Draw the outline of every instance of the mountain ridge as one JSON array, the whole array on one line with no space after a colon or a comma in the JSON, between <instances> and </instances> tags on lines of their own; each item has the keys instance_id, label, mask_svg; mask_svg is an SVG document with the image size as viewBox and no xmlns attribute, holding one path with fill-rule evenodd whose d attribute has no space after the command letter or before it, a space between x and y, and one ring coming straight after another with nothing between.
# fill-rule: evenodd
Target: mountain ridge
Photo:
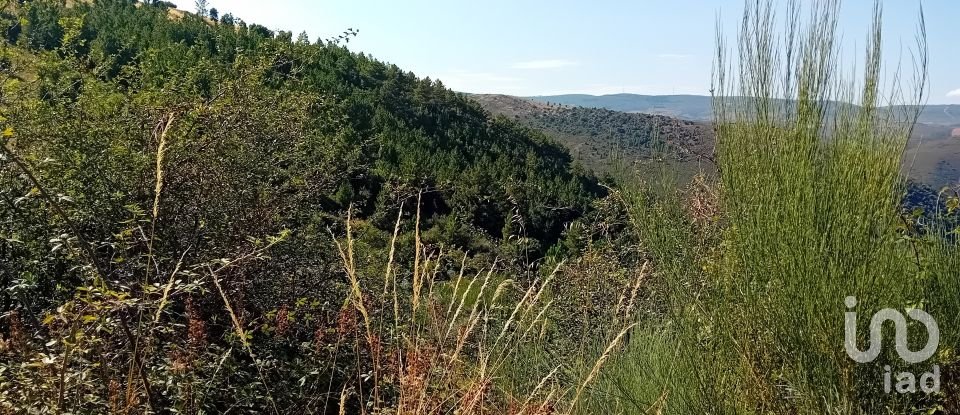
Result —
<instances>
[{"instance_id":1,"label":"mountain ridge","mask_svg":"<svg viewBox=\"0 0 960 415\"><path fill-rule=\"evenodd\" d=\"M697 121L709 121L712 117L712 97L703 95L690 95L686 94L672 95L649 95L625 93L600 95L578 94L524 96L523 98L556 104L576 106L594 107L626 112L637 112L672 116ZM960 125L960 105L951 104L925 105L918 122L926 124L947 125ZM905 106L894 106L899 109Z\"/></svg>"},{"instance_id":2,"label":"mountain ridge","mask_svg":"<svg viewBox=\"0 0 960 415\"><path fill-rule=\"evenodd\" d=\"M704 161L712 163L712 154L715 141L712 128L707 121L684 119L671 114L684 111L651 114L644 112L626 112L588 106L577 106L561 103L546 102L532 98L492 94L473 94L469 96L491 113L504 116L545 132L567 147L571 154L585 165L599 172L609 171L617 161L626 161L647 166L664 162L684 177L700 170ZM960 139L952 138L953 125L921 122L916 125L903 157L904 172L912 179L934 188L955 184L960 180ZM658 143L651 141L651 126L659 129L664 142ZM678 96L659 96L664 102L698 96ZM610 97L635 97L631 94L615 94ZM576 97L598 97L586 95L572 95ZM623 127L630 125L639 126L634 129Z\"/></svg>"}]
</instances>

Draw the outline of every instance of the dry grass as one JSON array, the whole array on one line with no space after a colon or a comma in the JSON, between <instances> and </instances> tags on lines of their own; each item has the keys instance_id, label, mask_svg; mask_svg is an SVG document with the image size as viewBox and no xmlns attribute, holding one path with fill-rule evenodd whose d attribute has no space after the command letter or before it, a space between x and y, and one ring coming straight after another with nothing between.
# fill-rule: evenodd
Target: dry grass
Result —
<instances>
[{"instance_id":1,"label":"dry grass","mask_svg":"<svg viewBox=\"0 0 960 415\"><path fill-rule=\"evenodd\" d=\"M362 413L396 412L405 414L470 413L508 412L518 414L574 413L577 403L632 327L625 324L592 365L589 373L574 384L566 384L556 377L559 367L538 375L536 385L525 391L506 391L497 383L504 371L518 369L509 367L518 348L536 339L552 303L548 290L562 263L542 280L537 280L521 292L512 280L498 278L496 263L471 277L464 277L465 258L460 259L461 269L454 281L438 281L439 264L443 259L443 252L432 253L421 241L418 226L414 225L416 252L407 284L398 284L398 267L393 257L400 221L398 217L383 278L360 274L356 268L352 226L348 218L344 240L336 242L350 286L349 305L361 316L359 341L365 343L367 361L360 366L371 368L373 385L366 390L340 391L338 406L343 410L356 410ZM643 274L626 291L629 295L621 300L625 315L633 305ZM369 309L376 292L381 294L380 304L393 307L393 311ZM364 281L383 281L383 287L364 287ZM400 285L410 288L409 292L397 291ZM398 391L392 396L386 396L387 389ZM357 408L356 402L366 402Z\"/></svg>"}]
</instances>

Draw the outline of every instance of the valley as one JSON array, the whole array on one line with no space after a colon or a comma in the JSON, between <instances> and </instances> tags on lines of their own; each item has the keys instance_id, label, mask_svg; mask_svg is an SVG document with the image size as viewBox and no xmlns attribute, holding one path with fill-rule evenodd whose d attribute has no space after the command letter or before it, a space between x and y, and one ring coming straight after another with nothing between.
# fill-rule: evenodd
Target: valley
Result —
<instances>
[{"instance_id":1,"label":"valley","mask_svg":"<svg viewBox=\"0 0 960 415\"><path fill-rule=\"evenodd\" d=\"M715 142L711 121L711 98L702 96L650 96L623 94L602 96L580 95L566 95L522 98L503 95L472 94L472 98L493 114L501 115L546 132L568 148L573 156L586 166L601 172L608 171L624 159L647 171L664 167L686 179L699 170L711 172L715 169L712 161ZM960 137L951 137L952 131L960 126L960 118L955 119L953 114L960 114L960 105L934 105L926 107L912 133L903 158L904 172L913 180L936 189L960 184Z\"/></svg>"}]
</instances>

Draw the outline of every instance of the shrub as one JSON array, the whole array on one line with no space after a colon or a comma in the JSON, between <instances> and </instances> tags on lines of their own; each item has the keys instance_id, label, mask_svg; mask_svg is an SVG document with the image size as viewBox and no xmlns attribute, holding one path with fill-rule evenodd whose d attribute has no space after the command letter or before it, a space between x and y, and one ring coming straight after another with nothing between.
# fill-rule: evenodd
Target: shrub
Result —
<instances>
[{"instance_id":1,"label":"shrub","mask_svg":"<svg viewBox=\"0 0 960 415\"><path fill-rule=\"evenodd\" d=\"M925 38L919 37L915 83L908 98L899 90L881 93L880 8L876 7L863 77L857 83L840 79L836 38L837 1L817 2L802 30L796 3L786 10L787 31L778 38L772 2L748 3L738 39L739 58L731 62L721 39L718 49L714 98L719 169L719 229L716 242L698 232L696 218L676 213L683 211L675 192L655 192L655 186L642 186L629 197L643 240L649 246L667 290L668 319L636 334L631 341L650 346L631 350L617 362L602 389L618 397L599 403L613 411L678 413L732 413L865 414L935 411L949 404L942 396L886 394L882 390L883 367L920 372L937 363L951 380L956 367L957 332L952 329L941 337L941 353L923 364L907 365L889 350L872 364L857 364L843 353L845 297L857 296L861 316L883 308L920 308L934 315L942 328L957 327L959 280L954 266L959 256L956 244L935 230L917 241L905 242L900 207L905 189L899 163L919 106L900 107L904 113L880 108L907 98L921 104L926 78ZM925 344L926 336L911 337L913 351Z\"/></svg>"}]
</instances>

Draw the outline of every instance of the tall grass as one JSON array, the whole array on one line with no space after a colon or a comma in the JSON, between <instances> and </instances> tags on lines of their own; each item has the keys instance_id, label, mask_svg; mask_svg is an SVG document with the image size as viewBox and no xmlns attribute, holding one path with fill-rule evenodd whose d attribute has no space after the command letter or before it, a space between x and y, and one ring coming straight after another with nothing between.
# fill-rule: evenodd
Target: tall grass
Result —
<instances>
[{"instance_id":1,"label":"tall grass","mask_svg":"<svg viewBox=\"0 0 960 415\"><path fill-rule=\"evenodd\" d=\"M395 413L412 414L505 412L515 414L572 413L586 389L595 380L604 364L614 353L632 326L623 325L592 363L588 372L576 379L558 377L559 366L537 373L527 369L527 376L534 376L538 380L524 389L508 388L502 380L521 369L513 365L524 345L537 342L552 302L548 291L562 262L542 279L537 279L524 290L517 291L514 281L498 276L496 264L472 276L464 275L465 256L457 277L449 282L438 280L443 251L432 253L421 242L417 225L414 237L416 252L409 284L398 284L393 255L401 220L399 215L381 288L365 286L364 282L379 280L361 275L354 263L355 256L350 217L347 221L346 241L337 244L351 286L350 305L359 315L363 335L354 342L366 342L368 365L360 363L358 367L369 367L370 371L350 387L346 383L338 398L341 411L368 413ZM367 307L372 304L381 311L393 306L392 314L379 312ZM368 298L379 292L379 301Z\"/></svg>"},{"instance_id":2,"label":"tall grass","mask_svg":"<svg viewBox=\"0 0 960 415\"><path fill-rule=\"evenodd\" d=\"M922 15L914 63L915 75L906 95L896 72L882 90L881 6L875 5L861 76L840 73L837 21L839 1L813 1L809 16L801 16L798 2L789 2L780 27L772 1L747 2L733 58L719 34L713 89L717 136L719 213L716 234L698 232L694 219L679 217L684 202L671 193L644 187L630 196L638 229L658 263L670 312L665 321L635 335L632 344L643 343L617 362L603 389L620 395L618 399L601 405L635 413L718 413L869 414L933 411L945 403L943 396L886 394L882 389L883 367L922 373L936 363L955 371L958 276L956 247L946 238L931 236L923 244L907 244L899 227L904 184L900 170L902 154L924 98L927 59ZM889 351L871 364L856 364L843 352L845 297L857 296L859 314L868 316L882 308L924 308L938 320L943 334L940 354L931 361L909 366ZM912 338L914 351L927 342L922 333ZM883 107L897 104L914 104L898 112ZM860 329L862 348L867 330Z\"/></svg>"}]
</instances>

